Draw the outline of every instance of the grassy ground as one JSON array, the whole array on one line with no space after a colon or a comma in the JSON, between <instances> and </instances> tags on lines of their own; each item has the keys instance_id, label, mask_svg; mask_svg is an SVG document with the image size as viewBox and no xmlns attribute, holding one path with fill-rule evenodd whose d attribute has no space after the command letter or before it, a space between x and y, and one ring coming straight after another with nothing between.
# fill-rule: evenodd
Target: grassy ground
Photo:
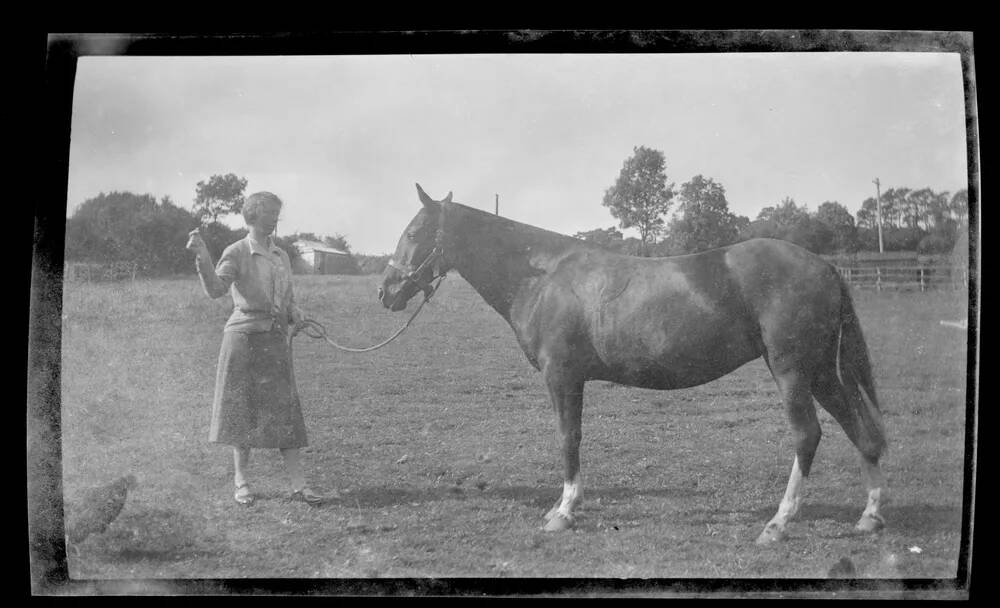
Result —
<instances>
[{"instance_id":1,"label":"grassy ground","mask_svg":"<svg viewBox=\"0 0 1000 608\"><path fill-rule=\"evenodd\" d=\"M66 284L63 322L63 465L66 496L130 472L141 480L122 513L105 534L88 538L68 560L74 578L611 577L823 578L840 557L851 559L860 578L953 578L959 553L965 417L965 332L938 323L965 316L965 302L951 293L855 294L871 351L892 448L883 463L889 480L888 529L876 536L856 536L853 530L865 498L856 453L838 426L821 410L824 434L800 515L787 542L761 549L752 542L778 505L792 460L792 448L775 386L761 360L719 380L693 389L657 392L592 381L586 389L582 454L586 499L577 528L565 534L543 534L541 517L561 492L561 468L554 417L539 376L523 358L507 325L457 275L445 281L437 296L400 340L371 354L347 354L302 336L295 341L296 373L310 437L304 460L316 488L340 490L344 499L318 508L287 502L278 452L254 450L250 472L260 499L251 509L233 503L230 451L206 442L216 361L228 300L209 301L193 279L114 285ZM318 277L295 277L296 299L342 343L365 347L391 334L407 317L384 312L374 301L375 277Z\"/></svg>"}]
</instances>

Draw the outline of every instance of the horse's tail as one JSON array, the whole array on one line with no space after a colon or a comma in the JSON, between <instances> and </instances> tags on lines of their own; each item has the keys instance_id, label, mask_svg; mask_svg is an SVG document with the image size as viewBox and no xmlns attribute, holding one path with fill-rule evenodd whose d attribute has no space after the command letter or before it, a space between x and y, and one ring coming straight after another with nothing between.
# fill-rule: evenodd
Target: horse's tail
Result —
<instances>
[{"instance_id":1,"label":"horse's tail","mask_svg":"<svg viewBox=\"0 0 1000 608\"><path fill-rule=\"evenodd\" d=\"M837 348L837 375L845 397L856 415L859 422L858 448L868 457L876 459L883 454L887 446L887 438L877 397L869 353L859 321L855 312L849 288L843 278L838 276L841 293L841 314Z\"/></svg>"}]
</instances>

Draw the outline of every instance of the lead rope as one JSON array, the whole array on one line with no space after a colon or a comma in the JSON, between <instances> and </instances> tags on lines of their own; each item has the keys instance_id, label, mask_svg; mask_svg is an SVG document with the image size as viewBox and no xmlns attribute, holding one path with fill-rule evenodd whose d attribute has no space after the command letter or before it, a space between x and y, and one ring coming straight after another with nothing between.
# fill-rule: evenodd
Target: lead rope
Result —
<instances>
[{"instance_id":1,"label":"lead rope","mask_svg":"<svg viewBox=\"0 0 1000 608\"><path fill-rule=\"evenodd\" d=\"M355 348L343 346L330 339L324 326L315 320L307 318L302 320L299 325L289 337L289 347L296 334L300 332L314 339L322 339L332 346L345 352L360 353L373 351L383 347L393 341L407 329L425 305L436 292L439 285L447 273L438 276L437 281L431 288L429 293L425 292L423 300L405 324L387 339L375 345L364 348ZM435 242L435 250L411 275L422 270L425 265L430 262L432 257L436 255L440 257L443 245L444 231L444 215L445 207L443 202Z\"/></svg>"},{"instance_id":2,"label":"lead rope","mask_svg":"<svg viewBox=\"0 0 1000 608\"><path fill-rule=\"evenodd\" d=\"M423 300L405 324L392 335L381 343L364 348L355 348L343 346L330 339L326 329L321 323L309 318L303 319L290 337L289 342L300 332L311 338L324 340L333 347L346 352L361 353L373 351L383 347L393 341L407 329L433 295L446 275L441 275L429 294L426 294Z\"/></svg>"}]
</instances>

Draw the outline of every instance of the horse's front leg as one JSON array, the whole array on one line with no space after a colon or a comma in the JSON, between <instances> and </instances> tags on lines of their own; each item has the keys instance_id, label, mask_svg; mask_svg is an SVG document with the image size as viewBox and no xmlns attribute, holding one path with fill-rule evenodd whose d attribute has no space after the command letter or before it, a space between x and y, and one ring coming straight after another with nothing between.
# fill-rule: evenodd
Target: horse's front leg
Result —
<instances>
[{"instance_id":1,"label":"horse's front leg","mask_svg":"<svg viewBox=\"0 0 1000 608\"><path fill-rule=\"evenodd\" d=\"M571 528L574 523L574 510L582 501L582 483L580 471L579 449L582 436L582 407L584 382L570 374L556 371L546 368L545 377L558 422L558 426L562 441L562 452L564 467L564 483L561 497L546 515L545 531L561 531Z\"/></svg>"}]
</instances>

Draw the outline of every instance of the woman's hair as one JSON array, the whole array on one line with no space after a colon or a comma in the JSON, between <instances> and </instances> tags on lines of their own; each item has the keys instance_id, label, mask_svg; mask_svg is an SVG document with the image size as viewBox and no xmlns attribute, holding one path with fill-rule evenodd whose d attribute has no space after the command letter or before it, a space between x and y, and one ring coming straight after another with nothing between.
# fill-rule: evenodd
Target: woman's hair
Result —
<instances>
[{"instance_id":1,"label":"woman's hair","mask_svg":"<svg viewBox=\"0 0 1000 608\"><path fill-rule=\"evenodd\" d=\"M265 191L261 191L250 195L246 200L242 209L242 214L247 224L251 224L256 221L259 215L261 207L268 202L274 202L281 208L282 202L275 194Z\"/></svg>"}]
</instances>

